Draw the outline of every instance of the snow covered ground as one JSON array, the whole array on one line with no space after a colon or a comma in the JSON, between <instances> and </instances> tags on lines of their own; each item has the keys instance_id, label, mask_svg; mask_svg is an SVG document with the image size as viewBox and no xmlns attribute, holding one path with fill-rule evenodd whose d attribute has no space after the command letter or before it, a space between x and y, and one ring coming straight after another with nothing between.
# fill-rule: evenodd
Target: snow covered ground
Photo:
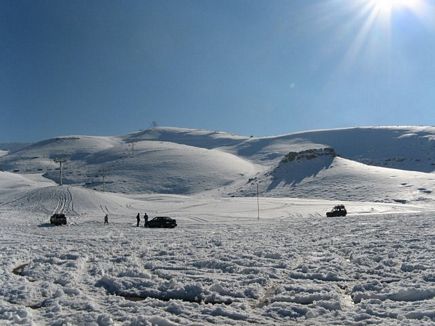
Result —
<instances>
[{"instance_id":1,"label":"snow covered ground","mask_svg":"<svg viewBox=\"0 0 435 326\"><path fill-rule=\"evenodd\" d=\"M257 203L255 198L214 198L207 196L149 195L121 196L72 187L58 187L48 186L27 191L12 202L3 202L0 206L0 266L0 324L49 325L197 325L290 324L300 322L310 325L341 324L432 324L435 320L433 309L435 301L435 239L433 214L423 207L400 204L345 202L350 214L345 218L325 218L324 214L335 202L311 199L260 198L260 221L257 220ZM174 229L151 229L135 227L135 213L147 211L152 216L157 214L174 216L179 226ZM53 227L48 226L48 213L62 209L71 217L69 226ZM103 214L109 211L110 225L103 225Z\"/></svg>"},{"instance_id":2,"label":"snow covered ground","mask_svg":"<svg viewBox=\"0 0 435 326\"><path fill-rule=\"evenodd\" d=\"M314 325L433 325L435 321L435 202L434 151L435 129L428 127L370 127L317 131L262 138L238 136L222 132L173 128L156 128L126 135L109 137L75 136L53 138L23 147L4 145L0 155L0 202L0 325L279 325L297 324ZM135 226L137 212L176 218L178 225L175 229L151 229ZM325 218L325 212L337 204L345 204L349 214L343 218ZM51 227L48 220L52 213L66 213L68 226ZM68 185L59 186L56 158L66 158L64 179ZM260 192L260 219L257 219L256 185ZM103 225L104 214L109 214L109 225Z\"/></svg>"}]
</instances>

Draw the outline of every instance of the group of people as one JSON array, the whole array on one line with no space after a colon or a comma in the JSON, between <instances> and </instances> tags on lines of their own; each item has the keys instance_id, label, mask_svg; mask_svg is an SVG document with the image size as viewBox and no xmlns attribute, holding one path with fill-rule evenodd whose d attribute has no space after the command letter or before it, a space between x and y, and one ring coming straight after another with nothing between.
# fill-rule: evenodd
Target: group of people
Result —
<instances>
[{"instance_id":1,"label":"group of people","mask_svg":"<svg viewBox=\"0 0 435 326\"><path fill-rule=\"evenodd\" d=\"M149 217L148 217L147 213L144 213L143 220L144 218L144 227L147 227L148 225L148 221ZM138 213L136 217L137 223L137 227L141 226L140 225L140 213Z\"/></svg>"},{"instance_id":2,"label":"group of people","mask_svg":"<svg viewBox=\"0 0 435 326\"><path fill-rule=\"evenodd\" d=\"M143 220L144 218L144 227L147 227L148 225L148 221L149 217L148 217L147 213L144 213ZM141 226L140 225L140 213L138 213L136 217L137 221L137 227ZM104 224L108 224L109 223L108 219L108 215L107 213L104 217Z\"/></svg>"}]
</instances>

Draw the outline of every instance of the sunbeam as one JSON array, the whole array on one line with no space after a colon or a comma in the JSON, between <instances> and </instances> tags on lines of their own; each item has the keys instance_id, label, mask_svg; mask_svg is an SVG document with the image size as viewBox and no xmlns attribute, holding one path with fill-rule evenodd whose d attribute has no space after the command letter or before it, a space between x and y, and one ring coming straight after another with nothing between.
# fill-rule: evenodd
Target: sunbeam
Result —
<instances>
[{"instance_id":1,"label":"sunbeam","mask_svg":"<svg viewBox=\"0 0 435 326\"><path fill-rule=\"evenodd\" d=\"M389 15L391 14L393 10L400 10L405 9L416 10L420 7L422 6L423 2L422 0L370 0L371 4L373 8L378 14L383 15Z\"/></svg>"},{"instance_id":2,"label":"sunbeam","mask_svg":"<svg viewBox=\"0 0 435 326\"><path fill-rule=\"evenodd\" d=\"M337 47L331 50L332 54L335 50L343 56L339 62L335 72L341 75L350 73L359 67L363 67L366 73L383 71L389 75L393 42L393 34L397 35L399 24L402 28L405 21L408 24L412 23L433 26L434 15L432 15L434 8L428 0L357 0L351 3L341 0L330 0L319 4L315 10L322 15L317 24L321 25L321 29L334 31L333 42L329 43ZM340 26L332 26L331 21L336 21L338 16L343 20ZM343 40L347 40L347 46L343 48ZM407 19L413 17L415 19Z\"/></svg>"}]
</instances>

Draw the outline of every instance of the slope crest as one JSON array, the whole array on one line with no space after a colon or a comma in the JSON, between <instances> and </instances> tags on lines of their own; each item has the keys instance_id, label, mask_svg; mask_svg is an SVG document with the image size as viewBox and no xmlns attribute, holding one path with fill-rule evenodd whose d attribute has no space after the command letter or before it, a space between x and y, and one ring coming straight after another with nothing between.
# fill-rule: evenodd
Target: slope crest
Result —
<instances>
[{"instance_id":1,"label":"slope crest","mask_svg":"<svg viewBox=\"0 0 435 326\"><path fill-rule=\"evenodd\" d=\"M226 146L233 146L249 138L235 135L225 132L204 130L200 129L192 129L168 127L157 127L134 133L128 135L122 138L128 143L137 142L145 140L160 141L170 142L203 148L210 149Z\"/></svg>"}]
</instances>

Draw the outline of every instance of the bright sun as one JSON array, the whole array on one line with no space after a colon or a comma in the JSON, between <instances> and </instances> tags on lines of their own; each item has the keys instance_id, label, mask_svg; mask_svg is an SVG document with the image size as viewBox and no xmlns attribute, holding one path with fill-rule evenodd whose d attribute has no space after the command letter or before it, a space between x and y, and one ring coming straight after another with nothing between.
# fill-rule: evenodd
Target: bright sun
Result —
<instances>
[{"instance_id":1,"label":"bright sun","mask_svg":"<svg viewBox=\"0 0 435 326\"><path fill-rule=\"evenodd\" d=\"M327 5L318 5L323 11L322 13L325 18L320 21L326 26L339 17L345 17L341 13L352 13L351 17L347 22L342 24L337 35L337 44L341 46L340 40L343 35L352 35L352 40L347 44L347 48L345 53L339 64L338 71L343 74L352 71L358 62L361 66L370 70L375 59L381 58L385 71L392 72L394 68L392 62L393 54L393 50L397 49L399 45L398 39L405 28L411 24L421 24L430 30L435 29L435 0L325 0L319 1ZM342 12L339 11L340 7L344 7ZM349 7L343 5L347 3ZM396 39L396 43L392 42Z\"/></svg>"},{"instance_id":2,"label":"bright sun","mask_svg":"<svg viewBox=\"0 0 435 326\"><path fill-rule=\"evenodd\" d=\"M414 10L418 8L421 3L421 0L371 0L371 3L374 9L380 14L386 14L390 15L393 10L404 9L409 9Z\"/></svg>"}]
</instances>

